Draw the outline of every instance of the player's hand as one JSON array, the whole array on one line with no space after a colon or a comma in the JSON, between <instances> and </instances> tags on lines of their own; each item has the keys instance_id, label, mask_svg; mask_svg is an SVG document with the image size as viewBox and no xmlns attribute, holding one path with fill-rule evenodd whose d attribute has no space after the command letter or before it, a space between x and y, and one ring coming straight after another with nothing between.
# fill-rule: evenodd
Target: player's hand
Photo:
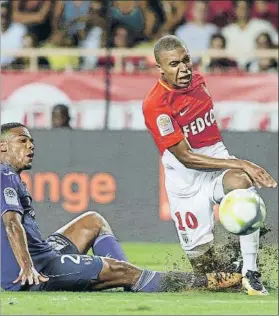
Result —
<instances>
[{"instance_id":1,"label":"player's hand","mask_svg":"<svg viewBox=\"0 0 279 316\"><path fill-rule=\"evenodd\" d=\"M35 284L37 285L41 282L46 282L50 279L49 278L38 273L34 267L33 267L27 266L29 267L25 267L21 268L19 275L16 280L13 281L13 283L17 283L20 281L21 281L21 285L24 285L26 282L27 280L29 285Z\"/></svg>"},{"instance_id":2,"label":"player's hand","mask_svg":"<svg viewBox=\"0 0 279 316\"><path fill-rule=\"evenodd\" d=\"M266 187L271 188L275 188L277 185L277 183L273 178L266 170L259 166L249 161L244 160L243 171L247 173L253 182L253 183L257 188Z\"/></svg>"}]
</instances>

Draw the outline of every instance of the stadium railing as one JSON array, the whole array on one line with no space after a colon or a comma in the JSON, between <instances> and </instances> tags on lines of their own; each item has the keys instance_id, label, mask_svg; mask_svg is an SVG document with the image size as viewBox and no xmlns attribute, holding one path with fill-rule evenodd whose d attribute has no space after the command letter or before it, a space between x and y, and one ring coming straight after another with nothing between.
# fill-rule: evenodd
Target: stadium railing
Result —
<instances>
[{"instance_id":1,"label":"stadium railing","mask_svg":"<svg viewBox=\"0 0 279 316\"><path fill-rule=\"evenodd\" d=\"M108 50L104 48L98 49L62 48L35 48L29 49L10 50L4 49L1 52L2 56L10 56L30 58L29 71L35 71L39 70L38 63L38 58L56 55L56 56L60 55L61 56L65 55L83 57L89 56L108 57ZM120 72L122 69L122 62L124 57L144 57L152 59L153 57L153 48L135 48L123 49L117 48L119 49L110 49L109 55L114 57L115 61L113 69L114 72ZM223 57L235 59L243 56L243 52L235 51L210 49L203 51L190 53L192 57L211 58L223 58ZM254 58L273 58L278 60L278 49L271 49L267 50L257 50L245 52L245 57Z\"/></svg>"}]
</instances>

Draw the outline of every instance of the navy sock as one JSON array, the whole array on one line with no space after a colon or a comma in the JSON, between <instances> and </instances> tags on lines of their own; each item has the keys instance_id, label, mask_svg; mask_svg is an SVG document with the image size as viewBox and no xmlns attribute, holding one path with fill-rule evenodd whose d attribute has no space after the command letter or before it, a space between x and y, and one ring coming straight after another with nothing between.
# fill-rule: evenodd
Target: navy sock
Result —
<instances>
[{"instance_id":1,"label":"navy sock","mask_svg":"<svg viewBox=\"0 0 279 316\"><path fill-rule=\"evenodd\" d=\"M115 259L122 261L128 261L128 260L120 244L117 240L115 236L110 234L105 234L97 237L92 247L93 251L94 254L98 256L107 257Z\"/></svg>"},{"instance_id":2,"label":"navy sock","mask_svg":"<svg viewBox=\"0 0 279 316\"><path fill-rule=\"evenodd\" d=\"M131 287L131 290L137 292L176 292L186 290L192 288L207 287L207 279L205 275L203 277L202 275L198 276L193 273L189 272L158 272L147 270L143 270L143 271L139 279L134 286Z\"/></svg>"},{"instance_id":3,"label":"navy sock","mask_svg":"<svg viewBox=\"0 0 279 316\"><path fill-rule=\"evenodd\" d=\"M160 285L162 281L164 273L156 272L155 271L143 270L143 271L139 279L136 283L131 289L132 291L139 292L160 292Z\"/></svg>"}]
</instances>

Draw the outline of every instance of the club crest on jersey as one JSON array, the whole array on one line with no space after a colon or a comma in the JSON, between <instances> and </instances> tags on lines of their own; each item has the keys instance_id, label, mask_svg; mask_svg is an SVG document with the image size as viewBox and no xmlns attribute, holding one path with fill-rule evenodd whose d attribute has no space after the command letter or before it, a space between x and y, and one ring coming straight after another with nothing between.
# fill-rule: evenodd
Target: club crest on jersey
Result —
<instances>
[{"instance_id":1,"label":"club crest on jersey","mask_svg":"<svg viewBox=\"0 0 279 316\"><path fill-rule=\"evenodd\" d=\"M6 204L11 205L15 205L19 206L18 197L17 193L13 188L9 187L8 187L4 189L4 197Z\"/></svg>"},{"instance_id":2,"label":"club crest on jersey","mask_svg":"<svg viewBox=\"0 0 279 316\"><path fill-rule=\"evenodd\" d=\"M165 136L174 132L174 128L170 117L166 114L162 114L157 117L157 125L160 132L161 136Z\"/></svg>"}]
</instances>

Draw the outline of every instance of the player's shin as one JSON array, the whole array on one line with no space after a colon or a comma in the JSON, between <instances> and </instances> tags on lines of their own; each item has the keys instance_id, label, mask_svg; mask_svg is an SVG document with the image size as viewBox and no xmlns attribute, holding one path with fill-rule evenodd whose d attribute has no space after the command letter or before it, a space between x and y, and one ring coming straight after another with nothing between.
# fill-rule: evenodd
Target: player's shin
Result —
<instances>
[{"instance_id":1,"label":"player's shin","mask_svg":"<svg viewBox=\"0 0 279 316\"><path fill-rule=\"evenodd\" d=\"M245 275L248 270L255 271L257 271L257 263L256 265L259 246L259 236L260 231L258 229L257 231L251 234L243 236L240 236L240 246L243 259L243 263L242 272L243 276ZM224 195L223 194L225 193L222 193L223 187L220 181L217 181L217 182L214 189L214 198L216 202L220 202ZM251 190L257 194L257 192L256 188L252 186L252 187L247 188L247 190Z\"/></svg>"},{"instance_id":2,"label":"player's shin","mask_svg":"<svg viewBox=\"0 0 279 316\"><path fill-rule=\"evenodd\" d=\"M257 271L257 257L259 249L260 230L258 230L253 233L248 235L242 236L240 236L240 244L243 261L242 275L244 276L248 270L255 271ZM251 190L257 194L257 192L256 188L252 186L246 190Z\"/></svg>"},{"instance_id":3,"label":"player's shin","mask_svg":"<svg viewBox=\"0 0 279 316\"><path fill-rule=\"evenodd\" d=\"M188 258L191 264L194 273L203 274L217 271L217 264L216 259L218 259L216 256L216 252L212 241L203 245L200 245L191 250L186 252Z\"/></svg>"},{"instance_id":4,"label":"player's shin","mask_svg":"<svg viewBox=\"0 0 279 316\"><path fill-rule=\"evenodd\" d=\"M257 271L257 258L259 247L259 236L260 230L258 230L253 233L248 235L242 236L240 236L240 244L243 261L242 275L244 276L248 270L255 271Z\"/></svg>"},{"instance_id":5,"label":"player's shin","mask_svg":"<svg viewBox=\"0 0 279 316\"><path fill-rule=\"evenodd\" d=\"M193 273L173 272L157 272L148 270L144 270L141 275L137 282L131 287L131 290L137 292L176 292L186 290L193 288L201 288L199 287L207 288L208 282L206 275L201 276L197 276Z\"/></svg>"},{"instance_id":6,"label":"player's shin","mask_svg":"<svg viewBox=\"0 0 279 316\"><path fill-rule=\"evenodd\" d=\"M218 273L198 274L190 272L159 272L144 270L141 275L137 282L130 289L137 292L177 292L186 291L192 289L203 289L216 290L231 287L235 285L240 283L241 279L241 274L235 273L226 273L222 272Z\"/></svg>"},{"instance_id":7,"label":"player's shin","mask_svg":"<svg viewBox=\"0 0 279 316\"><path fill-rule=\"evenodd\" d=\"M110 234L102 234L97 237L92 247L93 253L98 256L107 257L115 259L121 261L128 261L128 260L120 244L114 235Z\"/></svg>"},{"instance_id":8,"label":"player's shin","mask_svg":"<svg viewBox=\"0 0 279 316\"><path fill-rule=\"evenodd\" d=\"M241 252L242 250L243 261L242 276L243 274L242 284L248 295L268 295L268 292L262 283L260 279L261 274L257 270L257 255L259 247L259 241L260 229L251 234L246 236L240 236Z\"/></svg>"}]
</instances>

